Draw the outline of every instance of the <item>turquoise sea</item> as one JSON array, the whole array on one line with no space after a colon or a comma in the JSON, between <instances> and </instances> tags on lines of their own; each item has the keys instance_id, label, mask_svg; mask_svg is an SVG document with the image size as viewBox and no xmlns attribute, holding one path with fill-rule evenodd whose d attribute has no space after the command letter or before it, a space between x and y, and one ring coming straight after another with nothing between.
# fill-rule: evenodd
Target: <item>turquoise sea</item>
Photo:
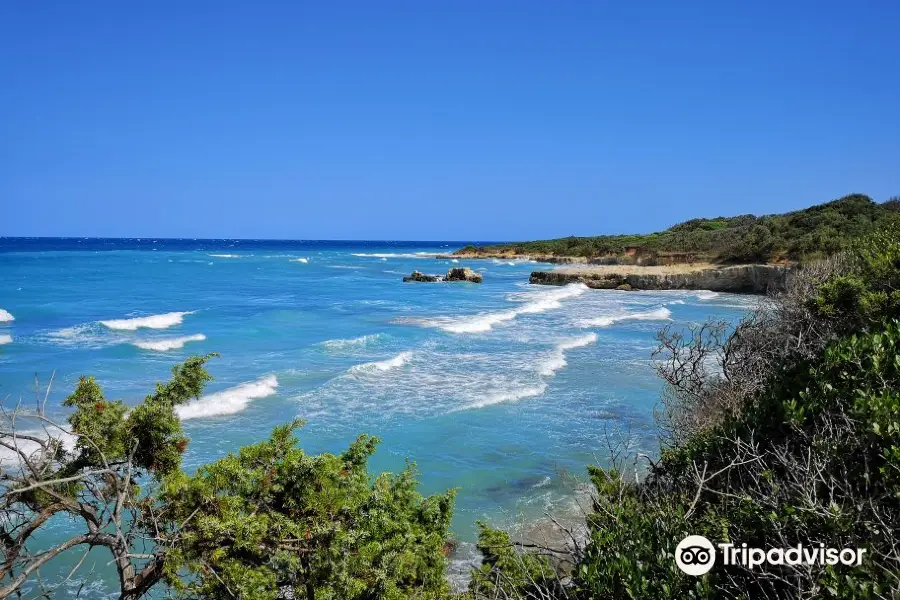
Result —
<instances>
[{"instance_id":1,"label":"turquoise sea","mask_svg":"<svg viewBox=\"0 0 900 600\"><path fill-rule=\"evenodd\" d=\"M137 403L178 362L191 355L217 351L222 356L208 365L214 377L206 395L181 413L191 442L185 457L189 469L266 437L273 426L299 416L307 421L300 442L309 452L340 451L362 431L382 438L372 470L400 470L408 458L418 463L424 493L458 487L454 531L461 543L455 559L460 566L471 558L476 519L512 527L551 511L571 510L574 486L588 464L603 460L606 434L624 435L650 455L658 450L653 415L662 387L650 361L656 331L668 324L681 328L712 316L736 320L758 300L752 297L706 292L625 292L590 290L580 285L549 287L528 285L529 271L554 267L525 261L452 261L433 258L460 246L462 242L320 242L209 240L0 239L0 398L7 407L20 399L32 402L35 373L43 384L56 372L50 402L53 417L66 417L60 404L82 374L95 375L109 397ZM452 266L469 266L484 274L484 284L403 284L400 278L414 269L440 274ZM95 571L82 580L101 598L109 571L99 554ZM57 522L46 535L63 535L68 524Z\"/></svg>"}]
</instances>

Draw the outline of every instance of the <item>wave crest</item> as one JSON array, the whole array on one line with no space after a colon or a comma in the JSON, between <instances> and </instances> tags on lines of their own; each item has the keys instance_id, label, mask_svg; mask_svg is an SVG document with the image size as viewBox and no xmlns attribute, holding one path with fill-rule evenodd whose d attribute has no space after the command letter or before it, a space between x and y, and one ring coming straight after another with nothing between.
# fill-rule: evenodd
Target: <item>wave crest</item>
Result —
<instances>
[{"instance_id":1,"label":"wave crest","mask_svg":"<svg viewBox=\"0 0 900 600\"><path fill-rule=\"evenodd\" d=\"M664 307L660 307L652 310L600 317L593 319L587 320L582 323L582 327L607 327L619 322L633 320L670 320L672 314L670 310Z\"/></svg>"},{"instance_id":2,"label":"wave crest","mask_svg":"<svg viewBox=\"0 0 900 600\"><path fill-rule=\"evenodd\" d=\"M211 417L234 414L243 411L252 400L270 396L275 394L279 384L275 375L268 375L257 380L241 384L203 397L188 404L176 407L176 412L182 420Z\"/></svg>"},{"instance_id":3,"label":"wave crest","mask_svg":"<svg viewBox=\"0 0 900 600\"><path fill-rule=\"evenodd\" d=\"M133 342L132 345L142 349L154 351L166 351L183 348L186 343L206 340L205 334L193 334L193 335L171 338L167 338L156 340L146 340Z\"/></svg>"},{"instance_id":4,"label":"wave crest","mask_svg":"<svg viewBox=\"0 0 900 600\"><path fill-rule=\"evenodd\" d=\"M595 343L598 338L597 333L590 333L579 337L565 340L557 344L547 359L540 364L539 371L540 375L547 377L554 376L556 372L566 366L567 362L565 354L566 351L586 346Z\"/></svg>"},{"instance_id":5,"label":"wave crest","mask_svg":"<svg viewBox=\"0 0 900 600\"><path fill-rule=\"evenodd\" d=\"M413 351L404 351L392 358L386 360L362 364L351 367L350 372L354 374L390 371L390 370L401 367L410 361L413 355Z\"/></svg>"},{"instance_id":6,"label":"wave crest","mask_svg":"<svg viewBox=\"0 0 900 600\"><path fill-rule=\"evenodd\" d=\"M140 328L161 329L165 329L182 323L184 315L192 314L196 311L187 311L185 312L172 312L163 314L146 316L127 319L105 320L100 321L100 324L110 329L117 330L121 330L134 331Z\"/></svg>"},{"instance_id":7,"label":"wave crest","mask_svg":"<svg viewBox=\"0 0 900 600\"><path fill-rule=\"evenodd\" d=\"M341 339L327 340L320 343L321 346L332 351L365 346L376 343L383 338L383 334L374 334L364 335L356 338L348 339Z\"/></svg>"},{"instance_id":8,"label":"wave crest","mask_svg":"<svg viewBox=\"0 0 900 600\"><path fill-rule=\"evenodd\" d=\"M423 324L436 327L451 333L479 333L489 331L494 325L511 320L522 314L536 314L561 308L561 301L579 296L589 289L582 283L567 285L553 290L527 295L531 299L520 306L509 310L458 318L440 318L424 322Z\"/></svg>"},{"instance_id":9,"label":"wave crest","mask_svg":"<svg viewBox=\"0 0 900 600\"><path fill-rule=\"evenodd\" d=\"M10 344L13 340L12 336L8 334L0 334L0 345L3 345Z\"/></svg>"},{"instance_id":10,"label":"wave crest","mask_svg":"<svg viewBox=\"0 0 900 600\"><path fill-rule=\"evenodd\" d=\"M4 309L0 308L0 322L10 322L15 320L12 314Z\"/></svg>"}]
</instances>

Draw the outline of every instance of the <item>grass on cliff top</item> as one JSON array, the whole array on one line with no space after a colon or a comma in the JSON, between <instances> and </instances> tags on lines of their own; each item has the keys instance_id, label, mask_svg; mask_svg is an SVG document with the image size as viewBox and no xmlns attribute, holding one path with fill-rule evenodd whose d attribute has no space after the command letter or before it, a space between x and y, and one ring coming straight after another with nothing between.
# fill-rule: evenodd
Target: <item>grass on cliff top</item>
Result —
<instances>
[{"instance_id":1,"label":"grass on cliff top","mask_svg":"<svg viewBox=\"0 0 900 600\"><path fill-rule=\"evenodd\" d=\"M485 246L466 246L456 253L470 255L501 253L592 258L634 256L649 262L689 262L744 263L802 261L829 255L845 247L850 240L869 234L891 221L900 221L900 196L879 204L866 195L853 194L830 202L783 214L756 216L748 214L733 217L697 218L676 225L664 231L646 234L576 237Z\"/></svg>"}]
</instances>

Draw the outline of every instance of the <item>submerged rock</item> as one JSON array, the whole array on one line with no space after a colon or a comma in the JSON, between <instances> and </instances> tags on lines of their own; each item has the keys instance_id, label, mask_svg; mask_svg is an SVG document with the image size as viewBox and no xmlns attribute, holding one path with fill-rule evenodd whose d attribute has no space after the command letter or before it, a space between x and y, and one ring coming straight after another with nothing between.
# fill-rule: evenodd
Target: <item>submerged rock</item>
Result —
<instances>
[{"instance_id":1,"label":"submerged rock","mask_svg":"<svg viewBox=\"0 0 900 600\"><path fill-rule=\"evenodd\" d=\"M475 283L481 283L483 279L482 275L473 271L467 267L456 267L449 270L445 276L441 275L437 275L425 274L416 270L411 273L411 275L402 277L404 282L431 282L454 281L461 281Z\"/></svg>"}]
</instances>

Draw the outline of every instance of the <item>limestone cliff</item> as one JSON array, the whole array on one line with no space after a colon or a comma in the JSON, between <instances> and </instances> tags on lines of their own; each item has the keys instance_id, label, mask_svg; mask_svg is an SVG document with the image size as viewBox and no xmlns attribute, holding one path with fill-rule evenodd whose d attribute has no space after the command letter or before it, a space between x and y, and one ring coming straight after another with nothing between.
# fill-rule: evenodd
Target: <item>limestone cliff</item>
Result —
<instances>
[{"instance_id":1,"label":"limestone cliff","mask_svg":"<svg viewBox=\"0 0 900 600\"><path fill-rule=\"evenodd\" d=\"M703 290L737 293L763 294L770 290L782 289L790 267L778 265L750 265L713 267L684 272L666 273L642 271L641 267L624 268L619 272L582 270L576 269L553 271L533 271L529 281L534 284L557 285L579 282L596 289L668 290L672 289Z\"/></svg>"}]
</instances>

